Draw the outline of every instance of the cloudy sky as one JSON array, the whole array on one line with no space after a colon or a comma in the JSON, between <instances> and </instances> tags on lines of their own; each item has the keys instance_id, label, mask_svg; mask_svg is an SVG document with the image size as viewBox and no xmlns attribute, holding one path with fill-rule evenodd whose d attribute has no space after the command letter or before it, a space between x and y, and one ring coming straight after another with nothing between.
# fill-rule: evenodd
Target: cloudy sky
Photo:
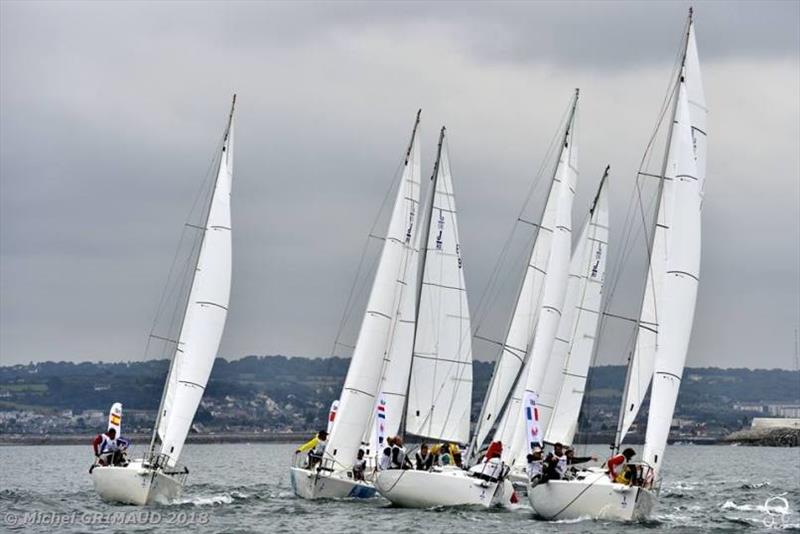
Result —
<instances>
[{"instance_id":1,"label":"cloudy sky","mask_svg":"<svg viewBox=\"0 0 800 534\"><path fill-rule=\"evenodd\" d=\"M612 225L621 224L637 168L668 83L689 6L684 2L466 3L315 3L201 2L47 3L2 1L0 5L0 353L2 364L44 360L140 360L148 331L185 218L223 128L231 93L239 95L233 203L234 278L230 312L220 355L230 358L250 354L325 355L330 349L364 240L402 155L416 108L422 107L423 163L429 173L439 126L446 123L458 202L468 290L476 304L574 87L581 87L580 180L574 218L583 217L604 164L612 163ZM794 367L794 335L800 316L800 2L697 2L697 34L710 113L709 160L704 211L702 284L688 365Z\"/></svg>"}]
</instances>

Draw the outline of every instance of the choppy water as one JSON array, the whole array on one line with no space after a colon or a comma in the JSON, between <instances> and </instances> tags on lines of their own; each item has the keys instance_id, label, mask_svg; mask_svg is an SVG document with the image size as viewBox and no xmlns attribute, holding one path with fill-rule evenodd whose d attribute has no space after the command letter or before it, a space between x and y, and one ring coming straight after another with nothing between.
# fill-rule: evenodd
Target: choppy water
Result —
<instances>
[{"instance_id":1,"label":"choppy water","mask_svg":"<svg viewBox=\"0 0 800 534\"><path fill-rule=\"evenodd\" d=\"M663 528L676 532L707 531L771 530L777 528L800 532L800 450L719 446L670 446L667 452L661 498L653 519L649 523L625 525L603 521L551 522L536 521L529 510L514 511L461 509L409 510L393 508L381 499L352 502L309 502L294 497L287 474L293 446L278 444L196 445L186 447L183 459L191 471L182 501L173 505L142 508L102 503L94 492L87 470L91 462L90 446L0 446L0 531L61 532L145 532L149 531L170 532L306 532L310 533L347 532L435 533L554 532L637 532ZM607 451L603 446L589 449L601 456Z\"/></svg>"}]
</instances>

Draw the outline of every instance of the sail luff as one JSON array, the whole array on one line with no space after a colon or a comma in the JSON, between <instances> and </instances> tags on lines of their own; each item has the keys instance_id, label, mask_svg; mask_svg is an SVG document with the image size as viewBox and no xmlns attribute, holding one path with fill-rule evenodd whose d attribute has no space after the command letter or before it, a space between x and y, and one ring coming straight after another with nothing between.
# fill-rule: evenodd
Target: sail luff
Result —
<instances>
[{"instance_id":1,"label":"sail luff","mask_svg":"<svg viewBox=\"0 0 800 534\"><path fill-rule=\"evenodd\" d=\"M610 168L606 168L588 219L583 229L573 256L570 272L570 281L565 302L565 311L556 341L552 365L561 361L562 365L558 372L562 375L551 378L549 382L557 388L552 410L547 409L549 395L543 391L539 406L543 413L542 424L546 429L545 442L571 444L575 435L590 364L595 351L608 249L608 206L607 179ZM566 352L560 360L555 354L559 350ZM548 386L548 376L544 384Z\"/></svg>"},{"instance_id":2,"label":"sail luff","mask_svg":"<svg viewBox=\"0 0 800 534\"><path fill-rule=\"evenodd\" d=\"M225 136L222 146L218 170L203 227L203 235L176 347L156 427L161 440L161 453L166 455L170 466L176 465L208 381L222 336L226 320L230 294L232 253L231 246L231 222L230 199L233 167L235 95Z\"/></svg>"}]
</instances>

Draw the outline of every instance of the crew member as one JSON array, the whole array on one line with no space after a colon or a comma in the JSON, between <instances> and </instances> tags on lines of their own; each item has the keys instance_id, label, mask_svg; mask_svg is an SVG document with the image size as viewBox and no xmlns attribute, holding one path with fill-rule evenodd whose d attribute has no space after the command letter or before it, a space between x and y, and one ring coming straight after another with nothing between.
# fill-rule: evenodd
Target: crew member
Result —
<instances>
[{"instance_id":1,"label":"crew member","mask_svg":"<svg viewBox=\"0 0 800 534\"><path fill-rule=\"evenodd\" d=\"M357 458L353 466L353 476L355 480L364 481L365 479L366 463L365 454L363 449L359 449L357 454Z\"/></svg>"},{"instance_id":2,"label":"crew member","mask_svg":"<svg viewBox=\"0 0 800 534\"><path fill-rule=\"evenodd\" d=\"M543 472L543 455L541 447L534 447L531 453L527 455L527 474L532 485L538 484L541 480Z\"/></svg>"},{"instance_id":3,"label":"crew member","mask_svg":"<svg viewBox=\"0 0 800 534\"><path fill-rule=\"evenodd\" d=\"M427 444L423 443L418 451L415 456L416 466L416 470L430 471L433 465L433 454L430 452Z\"/></svg>"},{"instance_id":4,"label":"crew member","mask_svg":"<svg viewBox=\"0 0 800 534\"><path fill-rule=\"evenodd\" d=\"M391 469L408 469L413 467L407 457L407 453L400 436L394 436L391 454Z\"/></svg>"},{"instance_id":5,"label":"crew member","mask_svg":"<svg viewBox=\"0 0 800 534\"><path fill-rule=\"evenodd\" d=\"M124 452L127 448L129 444L128 440L122 437L117 438L116 429L112 427L105 432L96 436L92 442L94 454L97 460L97 464L103 466L115 465L116 466L125 464Z\"/></svg>"},{"instance_id":6,"label":"crew member","mask_svg":"<svg viewBox=\"0 0 800 534\"><path fill-rule=\"evenodd\" d=\"M607 462L608 473L610 478L612 481L624 484L628 484L632 482L631 477L629 473L628 464L635 455L635 451L631 448L626 448L622 453L612 456Z\"/></svg>"},{"instance_id":7,"label":"crew member","mask_svg":"<svg viewBox=\"0 0 800 534\"><path fill-rule=\"evenodd\" d=\"M501 479L503 474L502 450L502 442L498 441L490 444L484 457L482 462L474 466L470 469L470 473L476 477L489 482L495 482Z\"/></svg>"},{"instance_id":8,"label":"crew member","mask_svg":"<svg viewBox=\"0 0 800 534\"><path fill-rule=\"evenodd\" d=\"M545 479L550 480L559 480L564 478L567 468L567 458L564 452L564 446L560 443L556 443L554 446L554 451L548 455L544 462L545 466Z\"/></svg>"},{"instance_id":9,"label":"crew member","mask_svg":"<svg viewBox=\"0 0 800 534\"><path fill-rule=\"evenodd\" d=\"M316 436L298 448L295 452L296 455L302 452L308 452L308 469L312 469L316 464L321 462L327 441L328 436L327 431L319 431Z\"/></svg>"}]
</instances>

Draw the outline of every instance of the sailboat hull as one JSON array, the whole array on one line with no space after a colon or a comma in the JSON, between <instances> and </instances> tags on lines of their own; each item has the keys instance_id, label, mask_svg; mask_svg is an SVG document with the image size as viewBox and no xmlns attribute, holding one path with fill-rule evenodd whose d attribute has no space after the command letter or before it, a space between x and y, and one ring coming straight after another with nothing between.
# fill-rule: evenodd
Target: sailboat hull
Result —
<instances>
[{"instance_id":1,"label":"sailboat hull","mask_svg":"<svg viewBox=\"0 0 800 534\"><path fill-rule=\"evenodd\" d=\"M638 521L648 519L657 501L655 492L651 490L612 482L602 469L593 469L582 472L586 476L580 480L555 480L533 486L528 488L528 499L536 514L547 520L572 520L586 518L625 521Z\"/></svg>"},{"instance_id":2,"label":"sailboat hull","mask_svg":"<svg viewBox=\"0 0 800 534\"><path fill-rule=\"evenodd\" d=\"M378 492L396 506L414 508L427 508L441 506L479 506L486 507L509 504L513 490L509 481L488 482L472 476L466 471L456 468L439 471L391 470L379 472L374 483Z\"/></svg>"},{"instance_id":3,"label":"sailboat hull","mask_svg":"<svg viewBox=\"0 0 800 534\"><path fill-rule=\"evenodd\" d=\"M290 477L293 490L298 497L311 500L320 499L368 499L376 496L376 488L368 481L358 481L348 478L342 473L338 472L330 473L317 473L310 470L292 466L290 470Z\"/></svg>"},{"instance_id":4,"label":"sailboat hull","mask_svg":"<svg viewBox=\"0 0 800 534\"><path fill-rule=\"evenodd\" d=\"M104 501L143 506L156 503L161 504L168 504L181 496L183 488L183 483L159 470L143 467L142 461L134 461L125 466L97 466L92 470L91 475L96 492Z\"/></svg>"}]
</instances>

